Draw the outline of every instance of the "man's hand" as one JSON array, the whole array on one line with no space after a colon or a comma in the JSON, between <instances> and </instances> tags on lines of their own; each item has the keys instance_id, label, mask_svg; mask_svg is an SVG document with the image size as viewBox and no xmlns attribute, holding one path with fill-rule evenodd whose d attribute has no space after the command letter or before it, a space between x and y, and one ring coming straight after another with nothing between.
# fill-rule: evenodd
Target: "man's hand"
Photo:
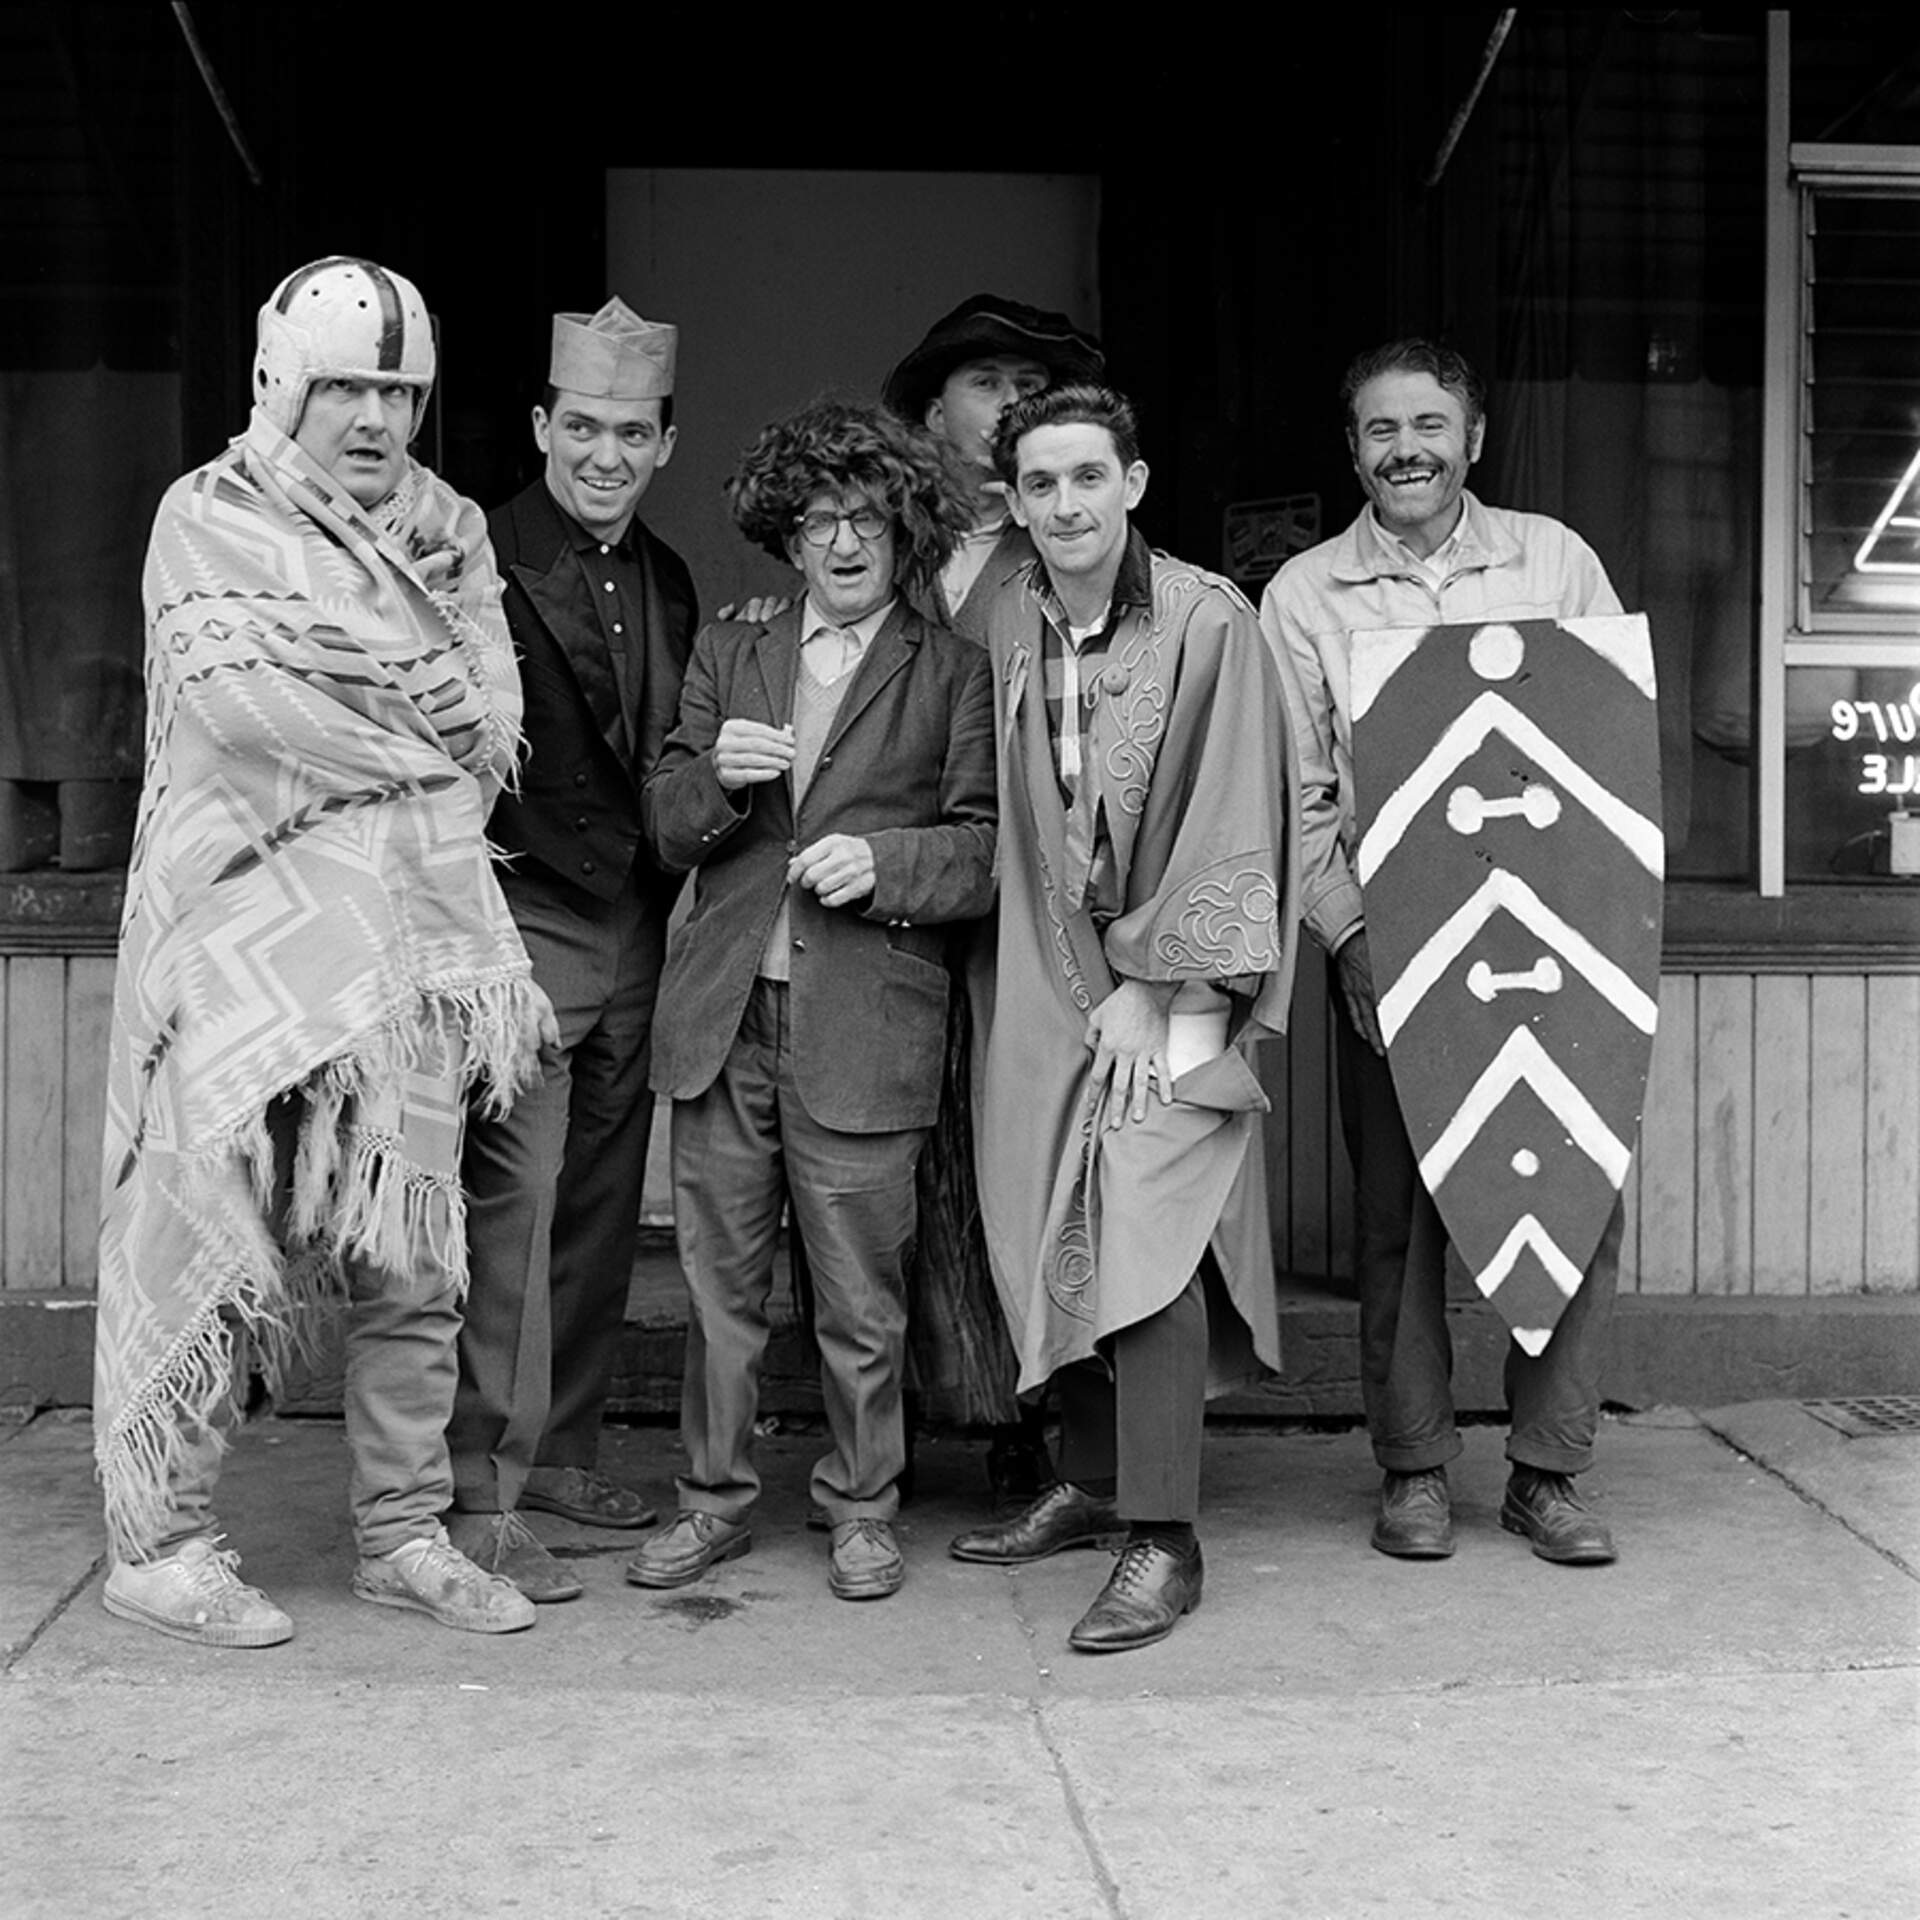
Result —
<instances>
[{"instance_id":1,"label":"man's hand","mask_svg":"<svg viewBox=\"0 0 1920 1920\"><path fill-rule=\"evenodd\" d=\"M814 892L826 906L835 908L870 896L875 886L875 865L871 844L865 839L844 834L830 834L795 855L787 871L788 882L799 884Z\"/></svg>"},{"instance_id":2,"label":"man's hand","mask_svg":"<svg viewBox=\"0 0 1920 1920\"><path fill-rule=\"evenodd\" d=\"M1085 1042L1094 1053L1093 1086L1109 1086L1107 1126L1117 1129L1129 1115L1136 1123L1146 1119L1150 1094L1156 1090L1162 1105L1172 1105L1172 1076L1167 1057L1169 1026L1168 1009L1180 983L1125 980L1090 1013Z\"/></svg>"},{"instance_id":3,"label":"man's hand","mask_svg":"<svg viewBox=\"0 0 1920 1920\"><path fill-rule=\"evenodd\" d=\"M528 981L536 1014L538 1054L543 1072L550 1071L561 1063L561 1030L550 997L537 981Z\"/></svg>"},{"instance_id":4,"label":"man's hand","mask_svg":"<svg viewBox=\"0 0 1920 1920\"><path fill-rule=\"evenodd\" d=\"M733 717L723 722L712 749L716 776L724 789L732 791L748 785L764 783L780 778L792 765L796 754L792 725L777 728L759 722Z\"/></svg>"},{"instance_id":5,"label":"man's hand","mask_svg":"<svg viewBox=\"0 0 1920 1920\"><path fill-rule=\"evenodd\" d=\"M714 618L720 621L736 620L753 624L765 625L795 604L795 596L762 594L735 605L721 607Z\"/></svg>"},{"instance_id":6,"label":"man's hand","mask_svg":"<svg viewBox=\"0 0 1920 1920\"><path fill-rule=\"evenodd\" d=\"M1356 1030L1378 1055L1385 1056L1386 1048L1378 1021L1377 1002L1366 934L1362 928L1339 947L1335 956L1338 978L1349 1016Z\"/></svg>"}]
</instances>

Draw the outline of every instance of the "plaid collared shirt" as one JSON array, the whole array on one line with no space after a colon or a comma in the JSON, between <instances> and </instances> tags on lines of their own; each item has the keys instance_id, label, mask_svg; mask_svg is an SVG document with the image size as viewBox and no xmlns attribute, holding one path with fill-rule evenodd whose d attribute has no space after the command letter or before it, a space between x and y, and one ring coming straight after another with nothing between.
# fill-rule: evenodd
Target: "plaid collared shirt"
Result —
<instances>
[{"instance_id":1,"label":"plaid collared shirt","mask_svg":"<svg viewBox=\"0 0 1920 1920\"><path fill-rule=\"evenodd\" d=\"M1065 807L1070 870L1086 875L1084 888L1073 888L1072 906L1086 905L1098 926L1105 926L1120 910L1120 882L1111 853L1111 838L1097 784L1082 782L1082 772L1090 756L1092 718L1108 672L1124 672L1107 664L1114 636L1126 615L1151 603L1151 555L1143 535L1131 530L1109 603L1099 629L1075 644L1062 606L1041 563L1035 563L1042 612L1039 673L1056 776Z\"/></svg>"},{"instance_id":2,"label":"plaid collared shirt","mask_svg":"<svg viewBox=\"0 0 1920 1920\"><path fill-rule=\"evenodd\" d=\"M1040 676L1056 772L1063 798L1072 804L1087 755L1091 720L1113 636L1124 614L1151 601L1151 550L1138 530L1131 530L1101 627L1075 644L1063 608L1042 565L1037 564L1042 614Z\"/></svg>"}]
</instances>

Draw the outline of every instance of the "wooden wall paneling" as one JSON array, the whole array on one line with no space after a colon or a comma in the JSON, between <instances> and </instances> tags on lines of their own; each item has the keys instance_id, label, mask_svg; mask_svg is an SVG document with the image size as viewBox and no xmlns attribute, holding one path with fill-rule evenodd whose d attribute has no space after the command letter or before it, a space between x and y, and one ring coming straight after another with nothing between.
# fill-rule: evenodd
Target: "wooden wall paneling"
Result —
<instances>
[{"instance_id":1,"label":"wooden wall paneling","mask_svg":"<svg viewBox=\"0 0 1920 1920\"><path fill-rule=\"evenodd\" d=\"M1289 1059L1289 1101L1286 1117L1290 1187L1290 1226L1289 1271L1306 1276L1326 1276L1335 1270L1331 1266L1329 1136L1333 1074L1324 969L1317 948L1304 953L1296 978L1290 1022Z\"/></svg>"},{"instance_id":2,"label":"wooden wall paneling","mask_svg":"<svg viewBox=\"0 0 1920 1920\"><path fill-rule=\"evenodd\" d=\"M1622 1294L1640 1291L1639 1239L1641 1169L1644 1161L1644 1135L1636 1138L1633 1158L1622 1188L1623 1224L1619 1261L1618 1290Z\"/></svg>"},{"instance_id":3,"label":"wooden wall paneling","mask_svg":"<svg viewBox=\"0 0 1920 1920\"><path fill-rule=\"evenodd\" d=\"M1865 1206L1864 1282L1868 1292L1920 1290L1920 977L1883 975L1868 977L1866 1023Z\"/></svg>"},{"instance_id":4,"label":"wooden wall paneling","mask_svg":"<svg viewBox=\"0 0 1920 1920\"><path fill-rule=\"evenodd\" d=\"M66 992L66 1049L63 1206L64 1210L63 1284L70 1289L90 1290L96 1282L100 1179L105 1105L107 1051L111 1025L115 962L107 956L75 956L68 961Z\"/></svg>"},{"instance_id":5,"label":"wooden wall paneling","mask_svg":"<svg viewBox=\"0 0 1920 1920\"><path fill-rule=\"evenodd\" d=\"M1809 1287L1814 1294L1859 1291L1865 1269L1866 983L1864 976L1818 975L1813 978L1810 1009L1809 1162Z\"/></svg>"},{"instance_id":6,"label":"wooden wall paneling","mask_svg":"<svg viewBox=\"0 0 1920 1920\"><path fill-rule=\"evenodd\" d=\"M1653 1046L1641 1136L1637 1289L1643 1293L1687 1293L1694 1286L1695 1190L1696 978L1692 975L1668 975L1661 981L1659 1023Z\"/></svg>"},{"instance_id":7,"label":"wooden wall paneling","mask_svg":"<svg viewBox=\"0 0 1920 1920\"><path fill-rule=\"evenodd\" d=\"M1704 1294L1749 1293L1752 1289L1753 981L1750 975L1701 975L1697 987L1697 1093L1695 1291Z\"/></svg>"},{"instance_id":8,"label":"wooden wall paneling","mask_svg":"<svg viewBox=\"0 0 1920 1920\"><path fill-rule=\"evenodd\" d=\"M1755 1097L1753 1171L1753 1247L1755 1293L1799 1295L1808 1292L1809 1121L1811 977L1801 974L1762 974L1755 981Z\"/></svg>"},{"instance_id":9,"label":"wooden wall paneling","mask_svg":"<svg viewBox=\"0 0 1920 1920\"><path fill-rule=\"evenodd\" d=\"M0 1239L0 1282L11 1289L57 1289L61 1279L63 1215L58 1171L62 1164L65 1028L64 1002L66 961L59 956L14 956L9 960L5 1036L7 1060L4 1116L6 1193L4 1237Z\"/></svg>"}]
</instances>

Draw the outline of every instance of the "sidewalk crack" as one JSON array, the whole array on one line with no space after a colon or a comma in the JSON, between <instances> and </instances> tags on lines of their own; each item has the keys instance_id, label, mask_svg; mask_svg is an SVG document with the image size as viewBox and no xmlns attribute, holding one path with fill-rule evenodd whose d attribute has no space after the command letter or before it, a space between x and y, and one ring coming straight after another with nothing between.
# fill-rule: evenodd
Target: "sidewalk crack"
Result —
<instances>
[{"instance_id":1,"label":"sidewalk crack","mask_svg":"<svg viewBox=\"0 0 1920 1920\"><path fill-rule=\"evenodd\" d=\"M1911 1579L1920 1580L1920 1571L1900 1555L1884 1546L1804 1487L1787 1473L1749 1450L1725 1430L1715 1425L1706 1414L1696 1412L1695 1417L1705 1430L1742 1460L1764 1472L1784 1486L1797 1498L1839 1526L1871 1551Z\"/></svg>"},{"instance_id":2,"label":"sidewalk crack","mask_svg":"<svg viewBox=\"0 0 1920 1920\"><path fill-rule=\"evenodd\" d=\"M24 1638L6 1649L4 1663L0 1665L0 1677L10 1676L17 1665L30 1653L45 1634L67 1611L81 1592L105 1566L107 1557L104 1552L92 1558L77 1578L65 1588Z\"/></svg>"},{"instance_id":3,"label":"sidewalk crack","mask_svg":"<svg viewBox=\"0 0 1920 1920\"><path fill-rule=\"evenodd\" d=\"M1067 1760L1048 1723L1047 1702L1036 1697L1028 1708L1037 1734L1052 1766L1067 1817L1080 1843L1104 1907L1113 1920L1126 1920L1127 1909L1117 1880L1107 1866Z\"/></svg>"},{"instance_id":4,"label":"sidewalk crack","mask_svg":"<svg viewBox=\"0 0 1920 1920\"><path fill-rule=\"evenodd\" d=\"M1069 1822L1081 1846L1100 1899L1111 1920L1127 1920L1127 1910L1117 1881L1109 1869L1091 1825L1067 1760L1048 1723L1048 1709L1053 1699L1058 1698L1052 1667L1040 1651L1038 1625L1026 1606L1026 1592L1016 1566L1005 1570L1013 1616L1027 1643L1034 1670L1035 1688L1027 1709L1038 1738L1049 1759Z\"/></svg>"}]
</instances>

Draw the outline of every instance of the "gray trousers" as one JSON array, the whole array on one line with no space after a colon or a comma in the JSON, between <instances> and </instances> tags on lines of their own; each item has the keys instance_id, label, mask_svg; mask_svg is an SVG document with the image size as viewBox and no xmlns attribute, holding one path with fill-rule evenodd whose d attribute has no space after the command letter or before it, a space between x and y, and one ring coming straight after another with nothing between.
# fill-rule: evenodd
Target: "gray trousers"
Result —
<instances>
[{"instance_id":1,"label":"gray trousers","mask_svg":"<svg viewBox=\"0 0 1920 1920\"><path fill-rule=\"evenodd\" d=\"M408 1283L352 1259L347 1263L348 1303L345 1319L344 1417L351 1464L349 1496L357 1547L362 1556L378 1555L434 1532L453 1495L445 1430L454 1399L457 1341L462 1317L451 1282ZM166 1556L189 1539L220 1530L213 1503L223 1449L224 1424L201 1427L186 1434L183 1460L169 1483L170 1513L148 1551L151 1557ZM269 1109L268 1123L282 1177L272 1225L283 1215L294 1149L296 1103L284 1099Z\"/></svg>"},{"instance_id":2,"label":"gray trousers","mask_svg":"<svg viewBox=\"0 0 1920 1920\"><path fill-rule=\"evenodd\" d=\"M1342 1126L1355 1175L1356 1275L1360 1297L1363 1400L1376 1460L1386 1471L1409 1472L1438 1468L1461 1453L1451 1393L1452 1354L1445 1297L1446 1234L1437 1209L1421 1178L1388 1065L1352 1027L1337 980L1329 966ZM1592 1462L1617 1278L1624 1215L1616 1203L1580 1286L1566 1306L1545 1351L1534 1357L1509 1339L1503 1381L1512 1419L1506 1455L1513 1464L1577 1475Z\"/></svg>"},{"instance_id":3,"label":"gray trousers","mask_svg":"<svg viewBox=\"0 0 1920 1920\"><path fill-rule=\"evenodd\" d=\"M1208 1357L1208 1315L1203 1278L1197 1272L1182 1293L1161 1311L1118 1331L1108 1346L1109 1367L1093 1360L1064 1367L1056 1375L1061 1418L1060 1477L1080 1485L1112 1483L1120 1515L1130 1522L1193 1521L1198 1516Z\"/></svg>"},{"instance_id":4,"label":"gray trousers","mask_svg":"<svg viewBox=\"0 0 1920 1920\"><path fill-rule=\"evenodd\" d=\"M532 1466L594 1466L611 1371L631 1284L653 1098L647 1087L652 1019L664 946L664 922L632 885L612 904L533 875L507 875L502 882L540 984L553 1002L561 1033L560 1055L503 1119L472 1116L462 1171L468 1194L470 1284L459 1348L460 1380L449 1431L457 1504L465 1511L512 1510Z\"/></svg>"},{"instance_id":5,"label":"gray trousers","mask_svg":"<svg viewBox=\"0 0 1920 1920\"><path fill-rule=\"evenodd\" d=\"M914 1167L926 1130L853 1134L821 1126L806 1110L792 1082L786 985L758 980L727 1059L711 1088L673 1108L673 1163L678 1246L691 1301L681 1426L690 1465L678 1485L680 1507L739 1521L750 1511L761 1486L750 1452L761 1364L769 1332L768 1304L783 1201L789 1201L810 1269L823 1394L833 1446L813 1467L810 1494L832 1522L894 1515L905 1454L901 1393L905 1354L905 1264L915 1229Z\"/></svg>"}]
</instances>

